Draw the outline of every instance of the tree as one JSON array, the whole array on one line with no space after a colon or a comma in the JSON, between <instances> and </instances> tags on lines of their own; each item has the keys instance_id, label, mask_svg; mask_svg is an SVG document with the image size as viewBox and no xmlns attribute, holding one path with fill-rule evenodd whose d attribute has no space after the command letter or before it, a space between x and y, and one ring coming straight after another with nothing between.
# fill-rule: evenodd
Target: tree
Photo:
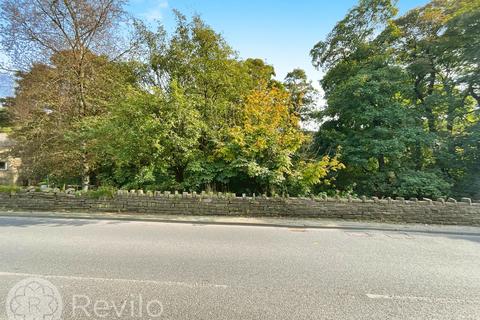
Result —
<instances>
[{"instance_id":1,"label":"tree","mask_svg":"<svg viewBox=\"0 0 480 320\"><path fill-rule=\"evenodd\" d=\"M480 38L476 32L480 27L480 10L477 2L470 2L472 6L476 5L476 9L469 8L464 10L465 13L458 15L447 24L447 28L438 46L452 59L456 57L459 61L456 70L456 82L458 87L467 88L462 94L468 93L473 100L466 99L465 107L455 114L457 119L461 119L462 127L453 144L456 152L456 167L459 168L454 187L454 191L456 195L476 198L480 198L480 104L480 57L478 53L480 50Z\"/></svg>"},{"instance_id":2,"label":"tree","mask_svg":"<svg viewBox=\"0 0 480 320\"><path fill-rule=\"evenodd\" d=\"M192 113L198 114L201 132L198 138L195 171L188 169L189 174L183 174L184 179L191 181L185 185L199 188L198 184L207 189L221 189L228 188L223 170L225 165L213 156L217 148L228 136L228 130L239 123L242 118L242 104L249 91L258 87L261 82L273 83L274 68L259 59L248 59L242 62L233 50L220 35L208 26L196 15L190 20L176 11L177 21L176 30L169 38L162 26L155 31L151 31L141 24L137 26L145 53L146 69L145 86L166 96L170 95L171 83L175 81L177 88L181 91ZM185 181L179 182L181 186Z\"/></svg>"},{"instance_id":3,"label":"tree","mask_svg":"<svg viewBox=\"0 0 480 320\"><path fill-rule=\"evenodd\" d=\"M7 107L11 104L11 99L4 98L0 98L0 132L6 130L10 127L11 123L10 115L9 115Z\"/></svg>"},{"instance_id":4,"label":"tree","mask_svg":"<svg viewBox=\"0 0 480 320\"><path fill-rule=\"evenodd\" d=\"M19 72L15 95L8 109L14 123L13 137L17 142L14 151L21 157L23 162L22 168L24 176L32 181L40 181L48 175L52 178L73 182L79 178L86 161L89 167L91 163L91 157L85 158L85 154L79 146L83 144L86 151L88 140L80 139L80 134L85 128L78 124L87 116L77 108L76 92L77 88L76 75L70 68L70 51L53 55L49 65L41 64L36 64L27 72ZM84 97L86 102L90 106L88 116L98 116L104 113L111 100L122 92L122 86L131 80L130 69L125 65L118 63L109 63L106 57L100 57L90 54L84 58L89 60L89 68L85 70L86 80L84 86L86 93Z\"/></svg>"},{"instance_id":5,"label":"tree","mask_svg":"<svg viewBox=\"0 0 480 320\"><path fill-rule=\"evenodd\" d=\"M142 65L137 68L139 85L130 87L125 98L111 102L106 115L85 118L84 128L90 128L83 139L94 142L89 145L89 154L97 155L93 161L96 175L103 183L128 188L195 190L213 189L218 190L261 192L288 191L289 186L294 186L298 193L310 192L310 187L321 182L330 169L339 164L327 157L321 163L309 159L297 160L295 154L306 141L306 136L298 126L298 116L292 109L293 100L282 84L273 79L274 68L258 58L241 61L225 40L198 17L194 17L190 20L176 11L177 25L172 35L168 36L162 26L153 32L140 23L136 25L143 54ZM291 77L291 89L296 91L297 103L307 103L302 91L308 91L308 81L304 78L295 79L297 73ZM238 139L244 139L244 145L240 146Z\"/></svg>"},{"instance_id":6,"label":"tree","mask_svg":"<svg viewBox=\"0 0 480 320\"><path fill-rule=\"evenodd\" d=\"M117 0L68 0L64 1L44 0L29 1L25 0L3 0L0 9L0 18L2 22L0 29L2 33L1 42L3 48L13 61L16 67L27 69L34 63L42 62L48 63L51 55L66 51L72 52L74 60L77 64L77 68L81 69L83 60L90 52L99 55L107 53L114 55L121 53L122 48L116 47L115 42L119 39L117 29L126 16L123 8L124 2Z\"/></svg>"},{"instance_id":7,"label":"tree","mask_svg":"<svg viewBox=\"0 0 480 320\"><path fill-rule=\"evenodd\" d=\"M452 184L459 185L466 185L461 181L471 173L465 165L464 150L471 148L463 144L470 139L464 139L479 120L478 107L480 101L478 97L480 85L478 51L480 50L479 37L476 31L479 27L480 1L451 1L437 0L411 11L404 16L397 19L392 26L397 32L391 45L401 64L406 65L411 79L414 95L412 99L416 108L418 121L425 123L428 130L434 137L435 145L427 158L419 155L418 166L438 167ZM454 187L456 194L465 195L458 187Z\"/></svg>"},{"instance_id":8,"label":"tree","mask_svg":"<svg viewBox=\"0 0 480 320\"><path fill-rule=\"evenodd\" d=\"M27 69L36 63L48 64L52 55L65 58L63 64L74 79L71 93L75 98L70 107L76 108L76 113L83 116L89 116L97 106L89 104L87 88L88 84L87 70L92 68L89 57L92 53L97 55L115 52L113 45L118 38L114 32L125 15L123 8L123 0L68 0L64 1L44 0L33 1L27 0L3 0L0 9L0 25L1 43L5 51L19 68ZM80 155L83 165L82 172L82 180L83 188L87 189L90 182L90 169L88 165L88 155L84 152ZM85 149L86 142L81 142L78 148ZM69 55L63 55L66 51Z\"/></svg>"},{"instance_id":9,"label":"tree","mask_svg":"<svg viewBox=\"0 0 480 320\"><path fill-rule=\"evenodd\" d=\"M359 5L351 10L343 20L338 23L325 42L320 43L312 51L314 64L325 67L328 71L322 81L328 105L320 115L322 124L316 136L316 143L321 153L341 148L341 160L346 166L346 170L341 173L338 179L338 185L345 190L352 188L357 192L367 194L413 196L439 196L447 192L449 186L435 170L418 171L416 160L418 153L426 152L433 139L424 131L422 124L416 121L415 109L410 105L411 89L407 73L398 65L386 39L395 34L378 33L377 30L389 26L396 10L389 1L360 1ZM423 177L413 180L411 176Z\"/></svg>"},{"instance_id":10,"label":"tree","mask_svg":"<svg viewBox=\"0 0 480 320\"><path fill-rule=\"evenodd\" d=\"M381 30L387 23L398 11L391 0L360 0L358 5L352 8L342 20L337 23L333 29L328 35L326 41L321 41L317 43L311 51L313 65L317 67L331 68L341 61L347 61L353 53L367 42L374 39L378 30Z\"/></svg>"},{"instance_id":11,"label":"tree","mask_svg":"<svg viewBox=\"0 0 480 320\"><path fill-rule=\"evenodd\" d=\"M293 157L308 138L299 128L299 116L290 109L290 98L289 93L276 87L269 88L264 82L263 86L253 91L247 96L243 110L243 119L239 124L229 130L229 139L217 150L217 156L228 164L224 174L227 179L232 178L233 182L240 187L254 192L289 193L288 184L297 186L297 192L308 192L310 187L321 182L330 170L337 168L339 164L336 159L331 161L327 156L322 162L316 162L305 159L297 167ZM300 184L302 191L298 190Z\"/></svg>"},{"instance_id":12,"label":"tree","mask_svg":"<svg viewBox=\"0 0 480 320\"><path fill-rule=\"evenodd\" d=\"M321 127L316 137L316 143L321 153L340 146L343 160L348 168L339 175L338 184L345 189L352 188L356 191L382 195L427 196L439 196L443 194L470 195L475 194L467 186L477 180L475 159L478 159L476 135L479 120L478 95L479 88L478 59L479 43L478 28L480 9L480 0L465 1L434 0L422 7L416 8L398 18L394 17L397 11L389 0L368 1L364 0L351 10L335 27L325 41L318 43L311 52L314 65L325 68L327 72L322 81L328 104L324 112L320 114Z\"/></svg>"},{"instance_id":13,"label":"tree","mask_svg":"<svg viewBox=\"0 0 480 320\"><path fill-rule=\"evenodd\" d=\"M202 115L211 125L214 132L218 132L216 127L233 120L231 113L240 100L242 94L245 81L239 78L246 75L234 51L221 36L203 22L198 16L194 16L190 22L180 12L176 12L177 26L170 39L167 39L165 30L161 27L154 33L141 24L137 26L146 54L145 59L147 65L149 77L146 86L155 87L163 91L168 91L171 81L175 80L178 84L195 103L195 107L200 111Z\"/></svg>"},{"instance_id":14,"label":"tree","mask_svg":"<svg viewBox=\"0 0 480 320\"><path fill-rule=\"evenodd\" d=\"M275 86L275 81L273 78L275 75L275 71L273 66L266 64L264 60L258 59L248 58L243 63L243 67L246 68L246 72L248 76L247 81L247 90L253 90L266 83L271 86Z\"/></svg>"},{"instance_id":15,"label":"tree","mask_svg":"<svg viewBox=\"0 0 480 320\"><path fill-rule=\"evenodd\" d=\"M461 161L461 169L460 176L453 188L455 194L462 196L471 197L476 199L480 198L480 123L478 120L473 126L469 127L463 135L459 137L457 142L460 151L458 161Z\"/></svg>"},{"instance_id":16,"label":"tree","mask_svg":"<svg viewBox=\"0 0 480 320\"><path fill-rule=\"evenodd\" d=\"M184 93L174 80L170 85L169 93L165 95L158 91L150 93L131 87L126 91L126 95L113 103L109 117L89 118L89 140L94 141L91 147L92 154L96 154L99 171L99 178L103 184L109 184L126 188L133 188L189 190L197 188L195 180L190 173L194 170L200 161L198 144L202 126L199 113L191 108L191 102L186 99Z\"/></svg>"},{"instance_id":17,"label":"tree","mask_svg":"<svg viewBox=\"0 0 480 320\"><path fill-rule=\"evenodd\" d=\"M288 73L285 78L283 83L285 87L289 92L291 97L291 103L292 112L295 112L297 114L304 120L310 117L313 108L316 101L316 96L317 92L310 81L308 79L306 74L304 70L300 69L295 69Z\"/></svg>"}]
</instances>

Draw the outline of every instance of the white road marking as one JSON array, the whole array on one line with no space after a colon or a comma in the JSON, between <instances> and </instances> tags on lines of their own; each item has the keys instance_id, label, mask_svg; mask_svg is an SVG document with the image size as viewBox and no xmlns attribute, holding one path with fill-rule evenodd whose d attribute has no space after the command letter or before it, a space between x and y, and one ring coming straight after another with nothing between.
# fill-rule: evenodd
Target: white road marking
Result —
<instances>
[{"instance_id":1,"label":"white road marking","mask_svg":"<svg viewBox=\"0 0 480 320\"><path fill-rule=\"evenodd\" d=\"M357 237L370 237L373 236L369 233L365 232L350 232L348 231L344 233L348 234L346 235Z\"/></svg>"},{"instance_id":2,"label":"white road marking","mask_svg":"<svg viewBox=\"0 0 480 320\"><path fill-rule=\"evenodd\" d=\"M385 237L386 236L393 239L413 239L415 238L411 235L407 233L385 233Z\"/></svg>"},{"instance_id":3,"label":"white road marking","mask_svg":"<svg viewBox=\"0 0 480 320\"><path fill-rule=\"evenodd\" d=\"M371 294L367 293L366 296L371 299L375 299L394 300L404 300L423 301L432 301L432 298L413 296L401 296L389 295Z\"/></svg>"},{"instance_id":4,"label":"white road marking","mask_svg":"<svg viewBox=\"0 0 480 320\"><path fill-rule=\"evenodd\" d=\"M456 303L461 302L478 303L479 301L474 299L474 300L461 299L449 298L431 297L411 296L391 295L387 295L375 294L367 293L366 296L371 299L384 300L398 300L409 301L432 302L449 302Z\"/></svg>"},{"instance_id":5,"label":"white road marking","mask_svg":"<svg viewBox=\"0 0 480 320\"><path fill-rule=\"evenodd\" d=\"M179 286L191 288L215 288L226 289L229 287L226 285L219 284L201 283L196 283L178 282L168 281L146 280L133 279L113 278L89 277L74 276L54 275L31 274L27 273L0 272L0 276L27 277L37 278L54 279L76 280L83 281L100 281L123 282L139 283L148 284L162 285L173 286Z\"/></svg>"}]
</instances>

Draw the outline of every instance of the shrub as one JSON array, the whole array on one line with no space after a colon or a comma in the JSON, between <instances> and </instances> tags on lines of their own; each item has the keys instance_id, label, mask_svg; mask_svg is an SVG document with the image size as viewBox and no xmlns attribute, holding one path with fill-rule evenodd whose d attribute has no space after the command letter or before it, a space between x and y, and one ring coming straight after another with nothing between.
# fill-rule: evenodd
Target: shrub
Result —
<instances>
[{"instance_id":1,"label":"shrub","mask_svg":"<svg viewBox=\"0 0 480 320\"><path fill-rule=\"evenodd\" d=\"M5 193L17 192L21 190L21 188L17 186L11 185L0 185L0 192Z\"/></svg>"},{"instance_id":2,"label":"shrub","mask_svg":"<svg viewBox=\"0 0 480 320\"><path fill-rule=\"evenodd\" d=\"M95 199L104 198L113 198L116 193L117 190L115 188L107 186L104 186L100 187L96 190L90 190L85 193L88 197L95 198Z\"/></svg>"}]
</instances>

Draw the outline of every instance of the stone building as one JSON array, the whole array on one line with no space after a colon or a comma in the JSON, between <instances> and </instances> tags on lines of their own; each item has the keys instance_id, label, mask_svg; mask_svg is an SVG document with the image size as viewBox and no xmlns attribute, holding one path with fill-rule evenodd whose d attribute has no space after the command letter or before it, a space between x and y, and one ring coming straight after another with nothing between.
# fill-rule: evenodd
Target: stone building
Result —
<instances>
[{"instance_id":1,"label":"stone building","mask_svg":"<svg viewBox=\"0 0 480 320\"><path fill-rule=\"evenodd\" d=\"M13 185L18 183L19 175L19 170L21 163L21 159L12 157L8 154L13 145L13 141L4 133L0 133L0 185Z\"/></svg>"}]
</instances>

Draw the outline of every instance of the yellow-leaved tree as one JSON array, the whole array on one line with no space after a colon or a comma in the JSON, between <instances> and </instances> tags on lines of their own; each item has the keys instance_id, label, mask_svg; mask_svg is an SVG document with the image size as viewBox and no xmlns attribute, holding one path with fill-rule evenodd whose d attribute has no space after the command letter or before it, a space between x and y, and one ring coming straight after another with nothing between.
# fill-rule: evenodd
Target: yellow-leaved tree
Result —
<instances>
[{"instance_id":1,"label":"yellow-leaved tree","mask_svg":"<svg viewBox=\"0 0 480 320\"><path fill-rule=\"evenodd\" d=\"M307 160L297 161L298 155L302 148L311 138L301 130L299 117L289 108L290 98L289 93L281 87L268 85L264 83L254 90L246 97L239 123L227 131L226 142L220 143L216 156L226 162L225 181L234 176L239 189L255 192L274 194L279 193L309 193L312 186L324 182L329 172L344 167L336 158L325 157L319 161L313 160Z\"/></svg>"}]
</instances>

